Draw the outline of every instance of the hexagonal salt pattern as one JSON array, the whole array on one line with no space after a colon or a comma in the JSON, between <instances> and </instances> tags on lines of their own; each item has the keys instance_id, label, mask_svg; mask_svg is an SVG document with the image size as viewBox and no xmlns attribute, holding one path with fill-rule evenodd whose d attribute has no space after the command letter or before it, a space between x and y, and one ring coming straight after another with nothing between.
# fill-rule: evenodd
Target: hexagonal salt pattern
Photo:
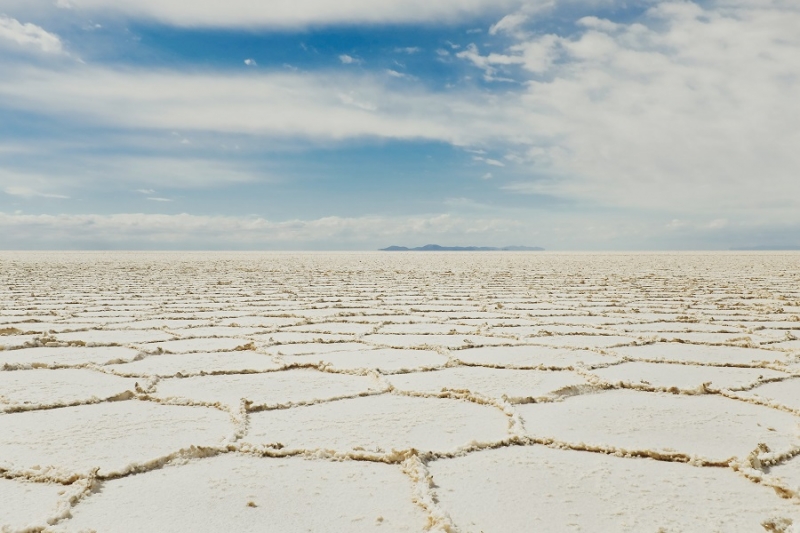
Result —
<instances>
[{"instance_id":1,"label":"hexagonal salt pattern","mask_svg":"<svg viewBox=\"0 0 800 533\"><path fill-rule=\"evenodd\" d=\"M0 531L413 531L792 531L800 527L800 351L800 275L796 254L507 254L33 253L1 252L0 257Z\"/></svg>"}]
</instances>

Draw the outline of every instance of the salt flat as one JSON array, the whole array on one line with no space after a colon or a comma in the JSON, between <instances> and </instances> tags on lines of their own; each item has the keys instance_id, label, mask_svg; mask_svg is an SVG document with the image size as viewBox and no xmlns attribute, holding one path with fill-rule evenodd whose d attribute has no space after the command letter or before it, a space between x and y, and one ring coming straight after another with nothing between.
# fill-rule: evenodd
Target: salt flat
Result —
<instances>
[{"instance_id":1,"label":"salt flat","mask_svg":"<svg viewBox=\"0 0 800 533\"><path fill-rule=\"evenodd\" d=\"M599 254L492 253L1 253L0 263L0 532L59 531L429 531L452 532L600 531L800 531L800 352L795 335L800 329L800 253Z\"/></svg>"}]
</instances>

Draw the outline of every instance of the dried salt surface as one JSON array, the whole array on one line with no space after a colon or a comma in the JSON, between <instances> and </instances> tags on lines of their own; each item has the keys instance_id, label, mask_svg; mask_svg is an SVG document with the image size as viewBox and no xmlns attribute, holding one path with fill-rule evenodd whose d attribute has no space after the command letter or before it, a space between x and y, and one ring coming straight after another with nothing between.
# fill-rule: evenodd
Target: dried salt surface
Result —
<instances>
[{"instance_id":1,"label":"dried salt surface","mask_svg":"<svg viewBox=\"0 0 800 533\"><path fill-rule=\"evenodd\" d=\"M750 482L727 469L694 467L690 465L644 459L629 459L606 455L534 446L482 451L463 457L433 462L429 465L441 509L448 513L460 531L502 531L510 533L537 531L631 532L652 531L687 532L726 531L764 531L762 523L779 518L800 521L800 509L790 501L779 499L771 489Z\"/></svg>"},{"instance_id":2,"label":"dried salt surface","mask_svg":"<svg viewBox=\"0 0 800 533\"><path fill-rule=\"evenodd\" d=\"M110 403L104 403L0 415L0 471L4 468L41 470L52 466L62 471L86 474L99 467L99 474L125 473L134 467L192 446L218 446L234 429L229 415L220 411L195 407L174 406L138 401L121 401Z\"/></svg>"},{"instance_id":3,"label":"dried salt surface","mask_svg":"<svg viewBox=\"0 0 800 533\"><path fill-rule=\"evenodd\" d=\"M171 377L178 374L187 375L226 373L234 373L263 372L278 369L282 366L269 356L248 350L225 352L151 355L139 360L128 363L107 365L106 370L125 376L152 377Z\"/></svg>"},{"instance_id":4,"label":"dried salt surface","mask_svg":"<svg viewBox=\"0 0 800 533\"><path fill-rule=\"evenodd\" d=\"M570 395L575 393L575 388L587 386L586 380L573 372L560 371L515 370L473 367L457 367L434 371L418 373L400 374L387 377L388 381L398 390L410 392L421 392L434 394L447 390L467 391L495 398L507 397L510 402L524 402L536 399L546 399L564 394Z\"/></svg>"},{"instance_id":5,"label":"dried salt surface","mask_svg":"<svg viewBox=\"0 0 800 533\"><path fill-rule=\"evenodd\" d=\"M453 324L423 323L416 323L414 324L392 324L383 326L379 330L381 334L428 334L447 335L452 333L461 335L468 334L474 334L476 329L475 327Z\"/></svg>"},{"instance_id":6,"label":"dried salt surface","mask_svg":"<svg viewBox=\"0 0 800 533\"><path fill-rule=\"evenodd\" d=\"M60 406L87 402L92 400L99 401L116 397L135 389L135 380L83 369L62 369L58 370L38 369L0 372L0 412L15 409L35 408L37 406Z\"/></svg>"},{"instance_id":7,"label":"dried salt surface","mask_svg":"<svg viewBox=\"0 0 800 533\"><path fill-rule=\"evenodd\" d=\"M798 414L800 414L800 377L796 378L783 381L764 384L746 393L742 393L742 397L754 397L769 402L774 402L792 409Z\"/></svg>"},{"instance_id":8,"label":"dried salt surface","mask_svg":"<svg viewBox=\"0 0 800 533\"><path fill-rule=\"evenodd\" d=\"M398 348L405 348L439 346L451 349L458 349L472 346L512 344L517 344L513 339L494 337L463 334L428 335L422 334L405 334L401 335L383 334L363 335L362 340L367 343L377 346L386 346Z\"/></svg>"},{"instance_id":9,"label":"dried salt surface","mask_svg":"<svg viewBox=\"0 0 800 533\"><path fill-rule=\"evenodd\" d=\"M499 347L481 347L458 351L455 355L460 362L472 365L499 366L511 368L529 368L570 369L574 367L604 365L620 362L619 358L608 356L585 350L571 350L547 347L527 346Z\"/></svg>"},{"instance_id":10,"label":"dried salt surface","mask_svg":"<svg viewBox=\"0 0 800 533\"><path fill-rule=\"evenodd\" d=\"M143 346L147 349L147 343L170 340L175 337L169 333L158 330L145 330L141 331L135 330L92 329L90 330L69 332L67 333L58 333L53 335L58 342L74 342L78 341L86 343L87 346L100 345L128 345Z\"/></svg>"},{"instance_id":11,"label":"dried salt surface","mask_svg":"<svg viewBox=\"0 0 800 533\"><path fill-rule=\"evenodd\" d=\"M124 347L92 347L70 346L56 346L54 347L38 347L15 350L8 350L0 352L0 365L23 366L56 366L97 364L102 365L122 361L133 361L140 352L135 349Z\"/></svg>"},{"instance_id":12,"label":"dried salt surface","mask_svg":"<svg viewBox=\"0 0 800 533\"><path fill-rule=\"evenodd\" d=\"M411 483L398 468L378 463L350 461L337 462L304 460L299 458L270 459L230 454L103 483L101 491L89 497L72 511L73 518L62 522L63 531L74 532L90 529L106 532L130 532L177 531L208 532L228 531L247 532L280 531L347 532L421 532L427 520L422 510L412 502Z\"/></svg>"},{"instance_id":13,"label":"dried salt surface","mask_svg":"<svg viewBox=\"0 0 800 533\"><path fill-rule=\"evenodd\" d=\"M175 340L152 343L147 345L148 351L162 350L169 353L186 353L197 352L220 351L230 351L243 346L252 341L234 338L218 338L210 337L208 338L195 338Z\"/></svg>"},{"instance_id":14,"label":"dried salt surface","mask_svg":"<svg viewBox=\"0 0 800 533\"><path fill-rule=\"evenodd\" d=\"M768 469L768 475L779 480L780 484L791 492L795 498L800 497L800 454L792 459L772 467ZM797 522L800 524L800 517Z\"/></svg>"},{"instance_id":15,"label":"dried salt surface","mask_svg":"<svg viewBox=\"0 0 800 533\"><path fill-rule=\"evenodd\" d=\"M214 507L222 530L247 530L246 513L267 511L262 501L227 499L219 483L200 491L216 460L247 455L247 467L221 473L236 487L252 472L271 482L273 465L292 474L279 486L281 510L270 509L270 521L285 509L335 509L316 524L292 514L280 531L307 524L307 529L346 531L373 528L383 515L382 528L441 531L479 531L437 498L435 469L448 464L465 475L494 475L492 468L475 469L459 461L490 453L506 459L547 442L562 459L559 477L506 475L496 493L514 498L540 489L561 506L555 516L541 503L521 504L480 528L512 532L518 516L527 521L516 530L649 530L667 515L666 530L756 530L764 519L759 502L776 501L771 530L787 530L790 511L800 509L796 477L800 416L794 394L800 362L793 337L800 337L800 275L795 254L265 254L0 253L0 364L0 405L15 412L0 415L0 480L18 483L65 483L56 511L44 494L39 498L54 531L84 529L67 516L87 510L85 527L106 530L142 522L147 531L181 529L165 511L197 487L198 498L182 517ZM716 515L742 518L735 526L698 518L696 501L727 501L737 510L706 504ZM376 468L388 474L359 494L355 474ZM391 519L382 501L420 516L419 523ZM608 474L578 478L593 461L606 461ZM644 463L681 476L636 475ZM651 483L654 478L692 480L694 475L713 477L713 482ZM159 475L188 472L173 492ZM601 492L607 479L623 479L621 491ZM364 504L356 515L334 513L350 502ZM589 484L607 500L582 496L580 483ZM340 484L326 469L352 468ZM143 518L116 520L117 507ZM458 490L483 491L482 483L464 483ZM611 517L603 529L591 520L596 515ZM601 510L589 515L593 502L601 501ZM0 525L7 518L0 496ZM19 377L30 382L4 387ZM185 354L165 354L165 345ZM487 508L482 497L472 507ZM309 469L298 475L292 464ZM664 338L685 341L648 343Z\"/></svg>"},{"instance_id":16,"label":"dried salt surface","mask_svg":"<svg viewBox=\"0 0 800 533\"><path fill-rule=\"evenodd\" d=\"M254 413L250 418L250 428L243 441L254 444L279 443L291 449L321 449L346 453L354 451L384 452L414 449L422 451L445 453L476 443L497 441L508 437L508 418L498 409L461 400L412 397L390 394L378 395L288 409Z\"/></svg>"},{"instance_id":17,"label":"dried salt surface","mask_svg":"<svg viewBox=\"0 0 800 533\"><path fill-rule=\"evenodd\" d=\"M764 363L783 363L787 361L787 355L781 352L756 348L748 348L729 346L703 345L679 343L668 343L660 342L654 344L614 348L613 353L634 359L658 361L679 362L721 365L751 365L755 366Z\"/></svg>"},{"instance_id":18,"label":"dried salt surface","mask_svg":"<svg viewBox=\"0 0 800 533\"><path fill-rule=\"evenodd\" d=\"M680 454L689 458L715 463L725 463L734 458L744 459L762 442L774 453L787 453L800 446L800 435L797 431L798 418L788 413L744 402L736 402L718 395L682 395L624 390L612 390L596 394L589 394L567 398L564 402L520 405L516 408L524 422L527 433L534 438L555 440L582 447L592 447L629 452L645 451L657 455Z\"/></svg>"},{"instance_id":19,"label":"dried salt surface","mask_svg":"<svg viewBox=\"0 0 800 533\"><path fill-rule=\"evenodd\" d=\"M258 406L273 408L295 404L304 404L377 392L383 389L374 378L347 374L335 374L309 369L297 369L280 372L271 372L259 374L246 374L203 376L162 380L158 384L154 397L164 400L184 399L211 404L217 403L238 406L243 398Z\"/></svg>"},{"instance_id":20,"label":"dried salt surface","mask_svg":"<svg viewBox=\"0 0 800 533\"><path fill-rule=\"evenodd\" d=\"M278 355L288 355L322 354L334 352L354 351L369 349L369 345L363 343L345 342L315 343L311 341L306 343L290 344L283 344L267 347L264 351L271 354Z\"/></svg>"},{"instance_id":21,"label":"dried salt surface","mask_svg":"<svg viewBox=\"0 0 800 533\"><path fill-rule=\"evenodd\" d=\"M668 389L672 387L685 391L702 392L704 384L716 389L740 389L756 385L764 380L786 377L785 373L763 368L712 367L693 365L662 363L629 362L622 364L589 371L607 383L621 383L638 387Z\"/></svg>"},{"instance_id":22,"label":"dried salt surface","mask_svg":"<svg viewBox=\"0 0 800 533\"><path fill-rule=\"evenodd\" d=\"M27 529L42 528L46 527L48 518L55 511L57 503L60 498L60 492L64 492L64 486L58 484L36 483L24 480L14 479L5 479L0 476L0 531L22 531Z\"/></svg>"},{"instance_id":23,"label":"dried salt surface","mask_svg":"<svg viewBox=\"0 0 800 533\"><path fill-rule=\"evenodd\" d=\"M448 362L449 358L431 350L405 349L386 348L382 349L351 351L340 351L285 357L285 361L293 364L302 363L312 364L317 363L324 363L333 369L354 371L363 370L376 370L385 373L407 372L422 369L429 369L443 366Z\"/></svg>"},{"instance_id":24,"label":"dried salt surface","mask_svg":"<svg viewBox=\"0 0 800 533\"><path fill-rule=\"evenodd\" d=\"M597 348L602 349L617 346L621 346L630 344L638 340L634 337L630 337L609 335L560 335L556 336L551 336L531 338L527 339L527 342L538 345L571 348Z\"/></svg>"}]
</instances>

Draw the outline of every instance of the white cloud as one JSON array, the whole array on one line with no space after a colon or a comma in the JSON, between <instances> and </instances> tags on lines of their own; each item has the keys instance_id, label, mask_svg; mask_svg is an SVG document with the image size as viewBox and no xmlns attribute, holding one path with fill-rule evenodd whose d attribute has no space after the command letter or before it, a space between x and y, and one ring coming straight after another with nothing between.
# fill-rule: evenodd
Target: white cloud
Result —
<instances>
[{"instance_id":1,"label":"white cloud","mask_svg":"<svg viewBox=\"0 0 800 533\"><path fill-rule=\"evenodd\" d=\"M252 66L257 66L257 62L253 59L249 58L244 60L244 64L247 66L254 67Z\"/></svg>"},{"instance_id":2,"label":"white cloud","mask_svg":"<svg viewBox=\"0 0 800 533\"><path fill-rule=\"evenodd\" d=\"M146 199L150 201L161 202L172 202L173 200L168 198L160 197L149 197Z\"/></svg>"},{"instance_id":3,"label":"white cloud","mask_svg":"<svg viewBox=\"0 0 800 533\"><path fill-rule=\"evenodd\" d=\"M516 13L514 14L507 15L495 24L490 27L489 34L493 35L504 32L513 34L517 32L520 26L528 20L528 15L521 13Z\"/></svg>"},{"instance_id":4,"label":"white cloud","mask_svg":"<svg viewBox=\"0 0 800 533\"><path fill-rule=\"evenodd\" d=\"M473 159L475 161L480 161L492 166L503 167L505 166L505 164L499 160L488 158L478 156L474 156Z\"/></svg>"},{"instance_id":5,"label":"white cloud","mask_svg":"<svg viewBox=\"0 0 800 533\"><path fill-rule=\"evenodd\" d=\"M413 54L418 53L422 51L422 48L414 46L412 47L398 47L394 49L395 52L400 53Z\"/></svg>"},{"instance_id":6,"label":"white cloud","mask_svg":"<svg viewBox=\"0 0 800 533\"><path fill-rule=\"evenodd\" d=\"M15 19L2 14L0 14L0 41L4 40L12 42L19 46L34 49L41 52L52 54L62 54L64 51L61 39L56 35L45 30L39 26L31 23L22 23Z\"/></svg>"},{"instance_id":7,"label":"white cloud","mask_svg":"<svg viewBox=\"0 0 800 533\"><path fill-rule=\"evenodd\" d=\"M511 105L496 107L491 96L475 91L467 94L426 92L422 87L393 90L384 75L273 72L237 74L192 73L138 70L115 70L79 65L69 69L56 71L18 67L7 77L0 77L0 96L7 105L19 109L62 116L74 121L123 128L157 129L166 131L253 134L329 139L339 139L368 136L408 139L415 138L441 140L465 146L478 139L525 135L526 124L513 125L517 110Z\"/></svg>"},{"instance_id":8,"label":"white cloud","mask_svg":"<svg viewBox=\"0 0 800 533\"><path fill-rule=\"evenodd\" d=\"M527 124L532 134L524 157L537 179L515 185L515 191L568 197L583 202L676 212L714 211L720 219L745 216L789 223L800 218L800 183L794 169L800 168L800 133L800 101L797 96L800 86L800 11L773 3L762 9L755 0L744 7L701 7L690 2L660 2L638 23L620 24L593 18L580 19L584 30L573 37L546 35L527 37L500 54L481 55L475 46L458 55L492 75L511 64L526 69L527 86L518 103L519 121Z\"/></svg>"},{"instance_id":9,"label":"white cloud","mask_svg":"<svg viewBox=\"0 0 800 533\"><path fill-rule=\"evenodd\" d=\"M4 188L5 193L12 196L16 196L28 199L33 198L69 199L69 196L58 194L42 192L28 187L20 186L9 186Z\"/></svg>"},{"instance_id":10,"label":"white cloud","mask_svg":"<svg viewBox=\"0 0 800 533\"><path fill-rule=\"evenodd\" d=\"M299 248L333 242L371 247L384 246L399 239L442 238L470 235L490 239L521 228L519 221L496 218L467 219L446 214L410 217L391 217L371 216L350 218L330 217L308 220L271 221L260 217L177 215L136 213L107 215L90 214L74 215L35 215L0 213L0 245L57 243L61 247L81 246L87 243L108 241L124 248L126 244L145 243L149 246L202 243L203 247L250 247L264 245Z\"/></svg>"},{"instance_id":11,"label":"white cloud","mask_svg":"<svg viewBox=\"0 0 800 533\"><path fill-rule=\"evenodd\" d=\"M489 172L486 172L482 177L482 179L487 180L491 179L493 178L493 174Z\"/></svg>"},{"instance_id":12,"label":"white cloud","mask_svg":"<svg viewBox=\"0 0 800 533\"><path fill-rule=\"evenodd\" d=\"M72 9L93 12L110 12L141 19L153 19L167 24L192 27L200 26L219 27L298 27L327 24L385 23L454 22L489 13L503 13L526 2L523 0L396 0L349 0L345 2L333 2L329 0L271 0L267 2L255 2L251 0L230 0L223 2L216 0L68 0L58 0ZM27 0L28 3L44 5L43 1Z\"/></svg>"}]
</instances>

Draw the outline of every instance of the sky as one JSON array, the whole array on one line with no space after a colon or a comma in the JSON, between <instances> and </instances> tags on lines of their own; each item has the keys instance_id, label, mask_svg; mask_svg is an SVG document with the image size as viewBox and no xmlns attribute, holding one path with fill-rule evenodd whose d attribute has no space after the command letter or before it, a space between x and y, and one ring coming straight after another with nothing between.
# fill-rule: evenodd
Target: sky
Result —
<instances>
[{"instance_id":1,"label":"sky","mask_svg":"<svg viewBox=\"0 0 800 533\"><path fill-rule=\"evenodd\" d=\"M550 250L727 250L735 247L800 247L800 2L793 0L241 0L0 0L0 249L371 250L391 245L540 246Z\"/></svg>"}]
</instances>

